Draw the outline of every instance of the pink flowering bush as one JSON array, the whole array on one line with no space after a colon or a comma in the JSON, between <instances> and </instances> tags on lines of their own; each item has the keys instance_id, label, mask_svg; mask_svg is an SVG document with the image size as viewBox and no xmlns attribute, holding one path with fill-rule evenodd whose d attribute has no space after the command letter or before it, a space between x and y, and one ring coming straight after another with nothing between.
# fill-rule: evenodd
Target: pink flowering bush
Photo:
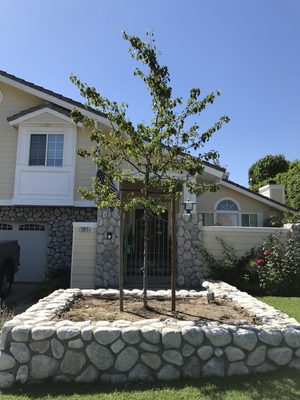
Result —
<instances>
[{"instance_id":1,"label":"pink flowering bush","mask_svg":"<svg viewBox=\"0 0 300 400\"><path fill-rule=\"evenodd\" d=\"M240 289L253 294L268 295L275 295L300 296L300 244L291 234L288 238L282 237L277 234L273 234L263 243L262 247L256 249L252 249L241 258L236 257L233 247L225 243L223 240L219 239L223 249L224 258L221 260L217 260L205 250L203 252L206 265L212 278L223 280L238 287Z\"/></svg>"},{"instance_id":2,"label":"pink flowering bush","mask_svg":"<svg viewBox=\"0 0 300 400\"><path fill-rule=\"evenodd\" d=\"M257 271L259 283L265 294L272 295L300 295L300 245L297 240L296 242L292 234L286 239L276 234L270 236L259 251L258 258L256 259Z\"/></svg>"}]
</instances>

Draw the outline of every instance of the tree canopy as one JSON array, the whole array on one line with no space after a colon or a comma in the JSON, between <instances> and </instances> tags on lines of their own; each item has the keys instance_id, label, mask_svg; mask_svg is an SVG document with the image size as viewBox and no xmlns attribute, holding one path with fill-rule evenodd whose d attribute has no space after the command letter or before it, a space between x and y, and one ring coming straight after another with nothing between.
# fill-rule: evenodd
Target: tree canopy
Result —
<instances>
[{"instance_id":1,"label":"tree canopy","mask_svg":"<svg viewBox=\"0 0 300 400\"><path fill-rule=\"evenodd\" d=\"M286 204L289 206L298 210L300 210L300 160L295 160L290 162L288 171L284 173L280 173L276 175L275 180L276 183L285 185L286 197Z\"/></svg>"},{"instance_id":2,"label":"tree canopy","mask_svg":"<svg viewBox=\"0 0 300 400\"><path fill-rule=\"evenodd\" d=\"M275 178L277 174L287 172L289 168L289 162L283 154L274 155L268 154L254 163L248 170L248 182L252 190L258 190L262 186L268 183Z\"/></svg>"},{"instance_id":3,"label":"tree canopy","mask_svg":"<svg viewBox=\"0 0 300 400\"><path fill-rule=\"evenodd\" d=\"M173 97L168 67L160 64L158 58L158 54L153 33L148 31L148 42L142 41L139 37L128 35L125 31L122 36L130 44L129 51L132 58L141 63L141 67L135 69L134 74L143 80L151 97L153 117L149 124L140 123L135 126L128 117L128 103L120 104L103 96L94 88L84 83L76 76L72 75L71 80L78 88L81 94L86 100L86 105L106 114L111 124L109 133L102 131L92 119L84 116L77 110L73 110L73 120L82 122L91 129L91 139L94 145L90 151L84 150L79 151L80 156L91 158L105 173L104 183L94 178L92 191L82 187L81 192L84 198L96 201L98 207L112 206L117 207L123 207L128 210L139 205L150 211L157 213L163 211L160 196L149 196L149 191L156 191L163 194L164 201L181 193L180 184L184 181L192 192L203 190L203 185L190 178L202 173L205 161L217 162L219 156L217 152L213 150L204 152L203 147L209 140L213 134L219 130L223 124L230 122L227 115L222 116L207 131L201 132L199 122L193 121L193 117L199 117L209 104L213 104L220 91L212 92L201 98L201 91L197 88L192 88L184 105L182 97ZM127 181L134 183L139 182L141 189L138 194L134 192L126 192L126 202L122 203L119 196L114 192L110 190L111 182L118 182L122 184Z\"/></svg>"}]
</instances>

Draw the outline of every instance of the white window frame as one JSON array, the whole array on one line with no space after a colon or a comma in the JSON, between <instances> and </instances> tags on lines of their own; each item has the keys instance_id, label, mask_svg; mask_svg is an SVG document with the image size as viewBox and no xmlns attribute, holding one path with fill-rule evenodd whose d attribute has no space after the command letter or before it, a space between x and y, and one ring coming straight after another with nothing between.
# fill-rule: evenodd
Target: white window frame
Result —
<instances>
[{"instance_id":1,"label":"white window frame","mask_svg":"<svg viewBox=\"0 0 300 400\"><path fill-rule=\"evenodd\" d=\"M232 214L237 215L237 225L232 225L235 226L239 226L241 225L240 206L238 202L234 199L233 198L225 197L226 198L222 198L217 201L214 208L214 222L215 226L218 222L217 223L217 218L218 214ZM226 201L224 200L232 201L237 206L237 210L229 211L231 210L218 210L218 207L221 202Z\"/></svg>"},{"instance_id":2,"label":"white window frame","mask_svg":"<svg viewBox=\"0 0 300 400\"><path fill-rule=\"evenodd\" d=\"M28 166L31 167L56 167L60 168L64 166L64 154L65 140L65 136L64 132L57 132L59 133L51 132L48 133L44 131L39 132L41 133L35 132L31 132L30 135L29 153L28 156ZM49 136L53 136L51 135L59 135L63 137L63 150L62 161L62 165L50 165L47 163L48 159L48 144ZM46 136L46 140L45 157L44 164L30 164L31 141L33 135L42 135Z\"/></svg>"},{"instance_id":3,"label":"white window frame","mask_svg":"<svg viewBox=\"0 0 300 400\"><path fill-rule=\"evenodd\" d=\"M45 123L39 124L23 123L19 125L15 176L14 193L11 203L13 205L51 205L74 206L74 194L77 140L77 127L73 124L55 124ZM29 165L31 134L64 134L63 161L63 166Z\"/></svg>"}]
</instances>

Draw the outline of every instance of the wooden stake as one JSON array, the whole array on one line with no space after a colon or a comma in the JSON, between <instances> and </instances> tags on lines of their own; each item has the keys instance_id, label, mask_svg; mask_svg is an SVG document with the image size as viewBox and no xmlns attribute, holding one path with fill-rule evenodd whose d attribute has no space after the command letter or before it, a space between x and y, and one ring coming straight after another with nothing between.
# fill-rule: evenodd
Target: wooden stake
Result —
<instances>
[{"instance_id":1,"label":"wooden stake","mask_svg":"<svg viewBox=\"0 0 300 400\"><path fill-rule=\"evenodd\" d=\"M120 217L120 260L119 281L119 295L120 307L120 311L123 311L124 307L124 255L124 214L122 200L122 193L121 196Z\"/></svg>"},{"instance_id":2,"label":"wooden stake","mask_svg":"<svg viewBox=\"0 0 300 400\"><path fill-rule=\"evenodd\" d=\"M171 309L173 313L176 309L176 262L177 248L176 227L176 215L175 202L175 198L172 198L171 203Z\"/></svg>"}]
</instances>

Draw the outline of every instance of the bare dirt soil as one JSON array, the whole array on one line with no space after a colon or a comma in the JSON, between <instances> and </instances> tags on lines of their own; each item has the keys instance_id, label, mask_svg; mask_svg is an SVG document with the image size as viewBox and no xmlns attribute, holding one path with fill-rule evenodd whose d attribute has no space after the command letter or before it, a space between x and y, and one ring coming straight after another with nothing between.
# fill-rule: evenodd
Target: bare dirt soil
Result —
<instances>
[{"instance_id":1,"label":"bare dirt soil","mask_svg":"<svg viewBox=\"0 0 300 400\"><path fill-rule=\"evenodd\" d=\"M144 309L141 299L129 299L124 301L124 312L119 312L119 301L110 299L109 300L96 298L83 298L75 301L71 307L58 317L60 319L66 319L74 321L81 321L88 320L95 321L104 320L113 321L118 320L137 321L143 319L149 319L156 318L162 320L169 318L173 318L179 320L207 321L232 322L237 322L242 320L248 323L255 323L250 314L235 303L229 300L223 299L219 299L209 305L206 298L193 298L176 301L176 312L171 312L171 302L168 300L148 300L148 309Z\"/></svg>"}]
</instances>

